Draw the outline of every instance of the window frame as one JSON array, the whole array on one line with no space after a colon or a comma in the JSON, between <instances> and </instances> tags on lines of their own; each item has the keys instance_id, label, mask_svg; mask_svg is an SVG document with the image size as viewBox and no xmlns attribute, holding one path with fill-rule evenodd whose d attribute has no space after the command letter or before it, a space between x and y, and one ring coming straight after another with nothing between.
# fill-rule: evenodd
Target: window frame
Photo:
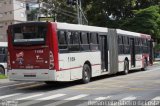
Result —
<instances>
[{"instance_id":1,"label":"window frame","mask_svg":"<svg viewBox=\"0 0 160 106\"><path fill-rule=\"evenodd\" d=\"M69 50L68 49L68 44L67 35L65 30L58 30L57 32L58 36L57 39L58 37L58 45L59 51ZM63 32L65 39L65 43L64 44L60 44L59 40L60 32L62 31ZM60 48L60 46L66 46L66 48L62 49L64 48Z\"/></svg>"},{"instance_id":2,"label":"window frame","mask_svg":"<svg viewBox=\"0 0 160 106\"><path fill-rule=\"evenodd\" d=\"M89 38L90 50L92 51L96 51L100 49L99 46L99 39L98 35L99 37L98 32L90 32L89 34ZM92 41L92 36L96 37L96 39L95 37ZM96 41L96 42L95 43L95 41Z\"/></svg>"},{"instance_id":3,"label":"window frame","mask_svg":"<svg viewBox=\"0 0 160 106\"><path fill-rule=\"evenodd\" d=\"M80 51L80 31L71 30L67 30L67 34L68 46L68 51L71 52L75 52ZM72 37L76 34L73 33L78 33L78 43L74 43L72 38L72 42L71 44L70 42L71 38L70 40L68 33L71 33L70 37L71 36ZM76 47L77 45L77 49Z\"/></svg>"},{"instance_id":4,"label":"window frame","mask_svg":"<svg viewBox=\"0 0 160 106\"><path fill-rule=\"evenodd\" d=\"M89 32L85 32L85 31L83 31L80 33L80 48L81 48L81 51L90 51ZM86 42L84 44L83 39L86 39L87 43ZM86 38L83 38L84 36L86 36ZM82 38L83 38L83 39Z\"/></svg>"}]
</instances>

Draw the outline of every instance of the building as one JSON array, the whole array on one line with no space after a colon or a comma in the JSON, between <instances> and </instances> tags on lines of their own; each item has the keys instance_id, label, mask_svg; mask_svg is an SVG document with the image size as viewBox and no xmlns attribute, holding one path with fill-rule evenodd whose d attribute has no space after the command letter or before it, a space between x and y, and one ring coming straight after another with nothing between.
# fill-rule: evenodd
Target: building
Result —
<instances>
[{"instance_id":1,"label":"building","mask_svg":"<svg viewBox=\"0 0 160 106\"><path fill-rule=\"evenodd\" d=\"M26 13L26 3L24 1L20 0L0 0L0 41L7 41L7 31L6 31L8 27L8 25L17 23L26 21L27 20Z\"/></svg>"}]
</instances>

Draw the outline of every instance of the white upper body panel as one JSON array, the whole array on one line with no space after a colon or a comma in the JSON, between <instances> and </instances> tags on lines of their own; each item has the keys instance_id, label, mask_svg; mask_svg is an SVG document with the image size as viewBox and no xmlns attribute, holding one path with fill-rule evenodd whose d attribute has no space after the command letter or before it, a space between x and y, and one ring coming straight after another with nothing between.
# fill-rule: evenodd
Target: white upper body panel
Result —
<instances>
[{"instance_id":1,"label":"white upper body panel","mask_svg":"<svg viewBox=\"0 0 160 106\"><path fill-rule=\"evenodd\" d=\"M8 47L8 43L6 42L0 42L0 47Z\"/></svg>"},{"instance_id":2,"label":"white upper body panel","mask_svg":"<svg viewBox=\"0 0 160 106\"><path fill-rule=\"evenodd\" d=\"M57 24L57 29L69 30L82 31L98 32L108 33L108 28L102 27L90 26L86 25L72 24L66 23L62 23L56 22ZM147 38L151 39L151 36L150 35L134 32L129 31L118 29L116 29L117 33L117 34L121 34L125 35L138 37Z\"/></svg>"},{"instance_id":3,"label":"white upper body panel","mask_svg":"<svg viewBox=\"0 0 160 106\"><path fill-rule=\"evenodd\" d=\"M58 29L69 30L81 31L85 31L96 32L102 32L107 33L108 32L108 28L100 27L91 26L83 25L75 24L61 23L57 23L57 27Z\"/></svg>"},{"instance_id":4,"label":"white upper body panel","mask_svg":"<svg viewBox=\"0 0 160 106\"><path fill-rule=\"evenodd\" d=\"M139 33L135 32L127 31L119 29L117 29L117 34L127 35L132 36L138 37L151 38L151 36L146 34Z\"/></svg>"}]
</instances>

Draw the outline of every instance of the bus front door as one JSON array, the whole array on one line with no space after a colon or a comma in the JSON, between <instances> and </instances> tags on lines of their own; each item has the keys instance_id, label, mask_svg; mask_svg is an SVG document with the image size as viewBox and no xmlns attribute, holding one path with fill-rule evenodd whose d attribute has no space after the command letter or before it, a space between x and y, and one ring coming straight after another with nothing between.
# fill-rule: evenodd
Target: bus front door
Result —
<instances>
[{"instance_id":1,"label":"bus front door","mask_svg":"<svg viewBox=\"0 0 160 106\"><path fill-rule=\"evenodd\" d=\"M153 64L153 42L151 41L149 41L149 60L150 64Z\"/></svg>"},{"instance_id":2,"label":"bus front door","mask_svg":"<svg viewBox=\"0 0 160 106\"><path fill-rule=\"evenodd\" d=\"M101 56L101 60L102 64L101 67L103 71L104 72L108 71L108 53L107 40L107 36L105 35L101 35L100 38L100 44Z\"/></svg>"},{"instance_id":3,"label":"bus front door","mask_svg":"<svg viewBox=\"0 0 160 106\"><path fill-rule=\"evenodd\" d=\"M135 43L134 38L131 38L130 41L130 48L131 60L131 67L135 67Z\"/></svg>"}]
</instances>

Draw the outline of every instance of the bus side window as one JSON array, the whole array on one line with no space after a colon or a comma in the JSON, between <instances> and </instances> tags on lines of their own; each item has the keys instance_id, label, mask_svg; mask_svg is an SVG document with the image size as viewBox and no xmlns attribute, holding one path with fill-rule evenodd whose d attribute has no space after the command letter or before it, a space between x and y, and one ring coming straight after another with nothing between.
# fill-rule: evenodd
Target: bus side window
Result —
<instances>
[{"instance_id":1,"label":"bus side window","mask_svg":"<svg viewBox=\"0 0 160 106\"><path fill-rule=\"evenodd\" d=\"M142 48L141 50L142 43L140 37L139 39L139 52L141 55L142 52Z\"/></svg>"},{"instance_id":2,"label":"bus side window","mask_svg":"<svg viewBox=\"0 0 160 106\"><path fill-rule=\"evenodd\" d=\"M7 48L3 47L1 47L0 50L0 62L7 62L7 50L6 52Z\"/></svg>"},{"instance_id":3,"label":"bus side window","mask_svg":"<svg viewBox=\"0 0 160 106\"><path fill-rule=\"evenodd\" d=\"M86 51L89 50L89 44L88 33L86 32L82 32L81 35L81 49L82 51Z\"/></svg>"},{"instance_id":4,"label":"bus side window","mask_svg":"<svg viewBox=\"0 0 160 106\"><path fill-rule=\"evenodd\" d=\"M67 49L67 40L65 31L58 31L58 36L59 48L60 50Z\"/></svg>"},{"instance_id":5,"label":"bus side window","mask_svg":"<svg viewBox=\"0 0 160 106\"><path fill-rule=\"evenodd\" d=\"M118 52L119 54L123 54L124 53L124 49L123 36L119 35L118 36Z\"/></svg>"},{"instance_id":6,"label":"bus side window","mask_svg":"<svg viewBox=\"0 0 160 106\"><path fill-rule=\"evenodd\" d=\"M130 52L129 48L128 37L124 36L124 54L129 54L129 50Z\"/></svg>"},{"instance_id":7,"label":"bus side window","mask_svg":"<svg viewBox=\"0 0 160 106\"><path fill-rule=\"evenodd\" d=\"M135 38L136 42L136 54L140 53L139 52L139 48L138 50L139 44L138 38Z\"/></svg>"},{"instance_id":8,"label":"bus side window","mask_svg":"<svg viewBox=\"0 0 160 106\"><path fill-rule=\"evenodd\" d=\"M67 33L69 42L69 51L80 51L80 33L75 31L76 32L69 32Z\"/></svg>"},{"instance_id":9,"label":"bus side window","mask_svg":"<svg viewBox=\"0 0 160 106\"><path fill-rule=\"evenodd\" d=\"M122 44L122 38L119 34L118 39L118 43L119 45Z\"/></svg>"},{"instance_id":10,"label":"bus side window","mask_svg":"<svg viewBox=\"0 0 160 106\"><path fill-rule=\"evenodd\" d=\"M147 53L147 40L145 39L143 39L143 53Z\"/></svg>"},{"instance_id":11,"label":"bus side window","mask_svg":"<svg viewBox=\"0 0 160 106\"><path fill-rule=\"evenodd\" d=\"M90 49L93 50L98 50L99 49L98 46L98 34L96 33L91 33L90 36Z\"/></svg>"}]
</instances>

